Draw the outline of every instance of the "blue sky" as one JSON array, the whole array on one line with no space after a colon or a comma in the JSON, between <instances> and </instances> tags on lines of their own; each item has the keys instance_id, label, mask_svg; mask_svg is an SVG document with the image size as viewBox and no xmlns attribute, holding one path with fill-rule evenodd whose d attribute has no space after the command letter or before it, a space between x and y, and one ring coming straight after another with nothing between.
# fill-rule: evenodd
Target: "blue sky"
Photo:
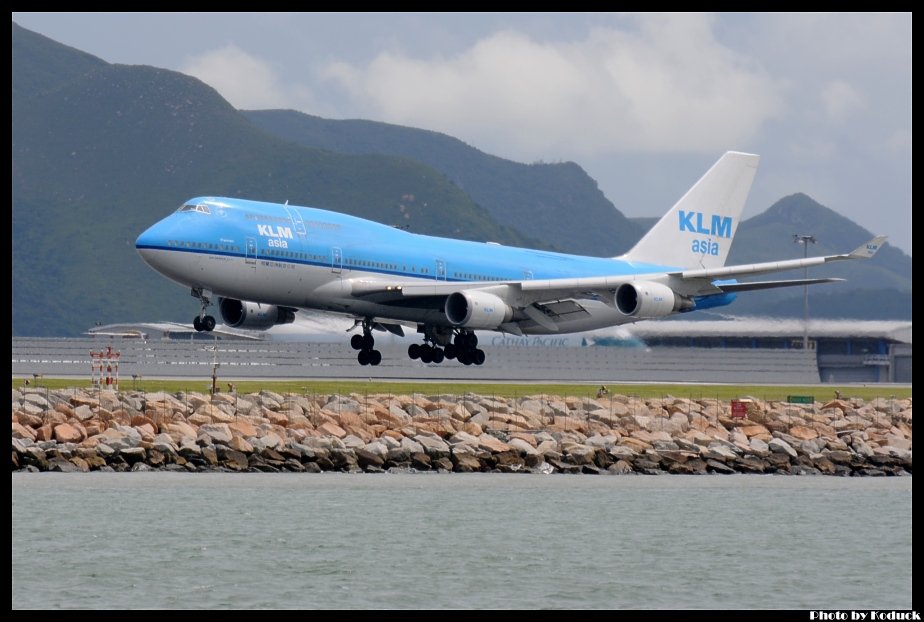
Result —
<instances>
[{"instance_id":1,"label":"blue sky","mask_svg":"<svg viewBox=\"0 0 924 622\"><path fill-rule=\"evenodd\" d=\"M801 191L911 252L911 14L906 14L282 14L110 14L13 13L18 24L113 62L165 67L200 77L239 108L291 108L330 118L367 118L446 132L486 152L524 162L574 160L586 169L613 203L628 216L660 216L726 150L751 151L763 157L745 215L758 214L782 196Z\"/></svg>"}]
</instances>

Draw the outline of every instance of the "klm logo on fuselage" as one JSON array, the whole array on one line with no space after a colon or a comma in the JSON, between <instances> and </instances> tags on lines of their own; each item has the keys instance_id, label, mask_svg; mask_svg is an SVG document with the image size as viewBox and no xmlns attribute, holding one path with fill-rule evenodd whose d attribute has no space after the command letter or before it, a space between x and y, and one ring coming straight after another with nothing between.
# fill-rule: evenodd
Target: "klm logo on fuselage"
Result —
<instances>
[{"instance_id":1,"label":"klm logo on fuselage","mask_svg":"<svg viewBox=\"0 0 924 622\"><path fill-rule=\"evenodd\" d=\"M291 228L279 225L258 224L257 227L259 235L270 238L266 245L278 248L288 248L288 244L287 239L293 239L293 234Z\"/></svg>"},{"instance_id":2,"label":"klm logo on fuselage","mask_svg":"<svg viewBox=\"0 0 924 622\"><path fill-rule=\"evenodd\" d=\"M711 215L711 219L707 221L707 217L701 212L678 210L679 218L679 230L683 232L689 232L702 235L711 236L710 239L693 239L691 246L691 252L698 255L707 255L720 256L720 243L711 238L731 238L733 221L732 217L726 216Z\"/></svg>"},{"instance_id":3,"label":"klm logo on fuselage","mask_svg":"<svg viewBox=\"0 0 924 622\"><path fill-rule=\"evenodd\" d=\"M269 237L278 238L293 239L293 234L291 228L278 225L277 226L262 224L258 224L257 227L259 235Z\"/></svg>"}]
</instances>

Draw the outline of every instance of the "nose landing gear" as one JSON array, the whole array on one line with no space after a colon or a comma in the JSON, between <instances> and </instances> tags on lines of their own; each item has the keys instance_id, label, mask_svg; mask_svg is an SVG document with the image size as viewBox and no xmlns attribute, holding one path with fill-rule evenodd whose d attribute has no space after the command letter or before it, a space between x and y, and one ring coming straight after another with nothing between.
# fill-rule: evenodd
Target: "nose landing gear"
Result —
<instances>
[{"instance_id":1,"label":"nose landing gear","mask_svg":"<svg viewBox=\"0 0 924 622\"><path fill-rule=\"evenodd\" d=\"M192 288L191 295L200 300L200 313L193 319L193 327L198 332L209 332L213 331L216 325L216 321L214 317L205 313L206 309L211 303L211 292L200 288Z\"/></svg>"}]
</instances>

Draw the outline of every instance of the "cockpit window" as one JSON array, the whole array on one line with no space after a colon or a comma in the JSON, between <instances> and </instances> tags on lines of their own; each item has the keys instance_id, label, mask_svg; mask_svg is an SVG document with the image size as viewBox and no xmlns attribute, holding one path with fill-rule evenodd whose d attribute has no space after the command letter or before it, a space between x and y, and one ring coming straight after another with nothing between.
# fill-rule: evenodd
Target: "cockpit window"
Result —
<instances>
[{"instance_id":1,"label":"cockpit window","mask_svg":"<svg viewBox=\"0 0 924 622\"><path fill-rule=\"evenodd\" d=\"M211 214L209 207L203 203L196 204L188 203L181 206L177 211L180 212L196 212L206 214Z\"/></svg>"}]
</instances>

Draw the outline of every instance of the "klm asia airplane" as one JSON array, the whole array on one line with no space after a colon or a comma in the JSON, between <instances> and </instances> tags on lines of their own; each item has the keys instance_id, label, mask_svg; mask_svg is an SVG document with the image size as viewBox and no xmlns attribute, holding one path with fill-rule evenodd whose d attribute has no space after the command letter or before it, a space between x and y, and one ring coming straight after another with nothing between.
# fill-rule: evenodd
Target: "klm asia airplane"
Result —
<instances>
[{"instance_id":1,"label":"klm asia airplane","mask_svg":"<svg viewBox=\"0 0 924 622\"><path fill-rule=\"evenodd\" d=\"M205 311L214 300L226 325L260 329L291 322L297 309L316 309L348 315L361 330L351 340L361 365L379 365L382 354L374 348L373 329L403 335L403 326L414 327L424 340L407 348L410 358L433 364L453 358L465 365L484 363L474 330L494 330L516 335L578 332L729 304L741 291L838 281L831 278L738 282L736 278L818 265L824 262L872 257L886 238L877 237L848 254L724 267L759 160L756 155L728 151L627 254L614 258L587 257L425 236L343 214L318 209L229 198L200 197L191 200L140 235L135 246L146 264L190 290L202 305L193 325L200 331L213 331L216 319Z\"/></svg>"}]
</instances>

